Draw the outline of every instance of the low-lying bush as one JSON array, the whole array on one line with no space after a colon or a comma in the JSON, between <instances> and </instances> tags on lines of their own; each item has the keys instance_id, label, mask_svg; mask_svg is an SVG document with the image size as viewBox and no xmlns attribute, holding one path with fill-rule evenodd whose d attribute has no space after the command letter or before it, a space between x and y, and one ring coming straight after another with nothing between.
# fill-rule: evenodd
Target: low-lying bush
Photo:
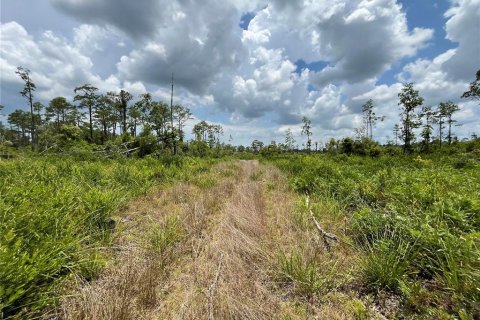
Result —
<instances>
[{"instance_id":1,"label":"low-lying bush","mask_svg":"<svg viewBox=\"0 0 480 320\"><path fill-rule=\"evenodd\" d=\"M50 157L31 157L0 161L0 238L0 318L14 315L25 318L33 316L36 311L55 302L56 294L52 293L63 279L74 273L88 280L94 277L105 263L97 247L108 244L115 222L111 217L113 212L124 204L129 199L144 193L153 185L178 179L189 179L195 172L207 170L212 161L186 157L180 161L172 158L156 159L152 157L143 159L97 159L54 156ZM165 229L152 238L158 250L172 241L174 225L168 222Z\"/></svg>"},{"instance_id":2,"label":"low-lying bush","mask_svg":"<svg viewBox=\"0 0 480 320\"><path fill-rule=\"evenodd\" d=\"M284 171L291 174L291 187L301 194L308 193L337 202L339 207L344 209L345 218L350 222L347 234L353 241L362 254L361 279L367 289L373 291L392 291L403 296L407 302L404 307L408 309L410 300L414 304L413 309L431 314L448 314L459 317L462 312L471 317L480 299L480 238L479 234L480 220L480 185L479 164L471 152L459 158L455 156L436 155L417 157L398 156L373 159L368 157L319 155L301 156L296 155L279 157L271 160ZM417 298L423 290L417 288L428 288L430 306L426 309L419 308Z\"/></svg>"}]
</instances>

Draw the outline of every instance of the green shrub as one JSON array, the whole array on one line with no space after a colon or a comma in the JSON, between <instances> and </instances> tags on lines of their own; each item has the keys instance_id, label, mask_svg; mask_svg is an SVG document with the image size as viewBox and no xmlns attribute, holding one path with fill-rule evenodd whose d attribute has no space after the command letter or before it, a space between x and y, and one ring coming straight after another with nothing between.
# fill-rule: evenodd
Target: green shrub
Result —
<instances>
[{"instance_id":1,"label":"green shrub","mask_svg":"<svg viewBox=\"0 0 480 320\"><path fill-rule=\"evenodd\" d=\"M463 157L459 159L458 159L453 163L453 167L456 169L470 169L475 167L475 163L473 159L465 158L467 157Z\"/></svg>"},{"instance_id":2,"label":"green shrub","mask_svg":"<svg viewBox=\"0 0 480 320\"><path fill-rule=\"evenodd\" d=\"M411 252L410 245L399 238L394 237L379 239L370 244L367 242L361 266L364 280L368 288L375 290L390 290L394 291L398 290L400 284L408 275Z\"/></svg>"},{"instance_id":3,"label":"green shrub","mask_svg":"<svg viewBox=\"0 0 480 320\"><path fill-rule=\"evenodd\" d=\"M129 199L145 192L155 183L189 178L199 170L207 170L212 161L186 158L180 161L175 160L137 159L98 159L89 157L63 157L57 156L21 158L7 161L0 161L0 195L0 313L5 317L16 316L22 318L35 317L35 312L47 305L51 306L55 302L57 286L72 273L91 280L106 262L98 248L109 244L111 234L115 224L112 214ZM157 249L170 244L175 224L167 221L164 241L159 234Z\"/></svg>"},{"instance_id":4,"label":"green shrub","mask_svg":"<svg viewBox=\"0 0 480 320\"><path fill-rule=\"evenodd\" d=\"M427 156L386 155L375 159L353 155L353 148L352 155L324 155L286 156L271 160L282 170L290 174L292 188L301 194L308 192L314 197L322 197L344 209L345 220L352 222L346 227L347 233L357 247L362 248L362 279L371 290L390 290L403 295L407 300L411 299L417 312L433 315L447 313L456 318L461 310L467 310L469 314L480 301L479 273L480 267L480 204L478 192L480 188L480 176L475 169L478 165L472 157L473 152L459 157L458 152L452 155L438 152ZM427 299L431 305L419 309L416 299ZM419 286L430 290L428 294L409 286ZM296 221L302 222L302 216L296 216ZM392 146L395 155L399 149ZM354 148L353 140L350 146Z\"/></svg>"}]
</instances>

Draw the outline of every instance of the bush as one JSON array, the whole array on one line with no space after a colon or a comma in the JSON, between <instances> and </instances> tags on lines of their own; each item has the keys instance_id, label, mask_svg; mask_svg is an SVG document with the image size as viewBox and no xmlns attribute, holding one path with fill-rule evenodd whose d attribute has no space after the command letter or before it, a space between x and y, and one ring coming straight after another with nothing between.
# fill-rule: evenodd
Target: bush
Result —
<instances>
[{"instance_id":1,"label":"bush","mask_svg":"<svg viewBox=\"0 0 480 320\"><path fill-rule=\"evenodd\" d=\"M207 143L202 141L194 141L190 143L189 147L189 151L191 155L201 157L206 157L209 153L209 147Z\"/></svg>"},{"instance_id":2,"label":"bush","mask_svg":"<svg viewBox=\"0 0 480 320\"><path fill-rule=\"evenodd\" d=\"M2 146L6 148L10 148L13 147L14 144L12 144L14 143L8 140L5 140L2 144Z\"/></svg>"},{"instance_id":3,"label":"bush","mask_svg":"<svg viewBox=\"0 0 480 320\"><path fill-rule=\"evenodd\" d=\"M467 157L463 157L459 159L458 159L453 163L453 167L456 169L470 169L475 167L475 163L473 159L465 158Z\"/></svg>"},{"instance_id":4,"label":"bush","mask_svg":"<svg viewBox=\"0 0 480 320\"><path fill-rule=\"evenodd\" d=\"M144 157L148 155L152 154L158 150L157 138L153 135L151 128L147 125L142 132L134 139L136 147L140 147L136 154L140 157Z\"/></svg>"}]
</instances>

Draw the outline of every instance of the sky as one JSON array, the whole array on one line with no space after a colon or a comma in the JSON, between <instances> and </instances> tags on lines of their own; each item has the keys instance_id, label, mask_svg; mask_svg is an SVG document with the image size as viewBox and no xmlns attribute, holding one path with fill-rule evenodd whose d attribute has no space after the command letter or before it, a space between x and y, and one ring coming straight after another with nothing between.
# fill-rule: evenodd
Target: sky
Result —
<instances>
[{"instance_id":1,"label":"sky","mask_svg":"<svg viewBox=\"0 0 480 320\"><path fill-rule=\"evenodd\" d=\"M193 114L188 127L201 120L223 125L225 142L232 138L234 144L248 145L254 140L283 142L286 130L291 129L299 145L305 143L305 137L301 136L302 116L312 120L313 141L323 144L331 138L351 137L362 124L361 105L373 98L376 114L386 118L374 128L374 138L382 142L393 138L392 128L399 120L398 93L405 82L412 82L425 100L424 104L435 106L450 99L462 108L455 117L460 125L454 129L459 138L469 137L473 133L480 134L480 104L460 98L480 67L480 0L259 0L142 0L0 0L0 104L5 106L0 121L6 122L6 114L18 108L28 110L27 102L19 94L23 84L15 72L17 65L28 68L37 87L34 99L46 104L54 97L63 96L72 100L73 88L86 83L96 86L103 92L124 89L136 96L148 91L156 100L169 101L171 75L173 71L175 80L174 102L190 108Z\"/></svg>"}]
</instances>

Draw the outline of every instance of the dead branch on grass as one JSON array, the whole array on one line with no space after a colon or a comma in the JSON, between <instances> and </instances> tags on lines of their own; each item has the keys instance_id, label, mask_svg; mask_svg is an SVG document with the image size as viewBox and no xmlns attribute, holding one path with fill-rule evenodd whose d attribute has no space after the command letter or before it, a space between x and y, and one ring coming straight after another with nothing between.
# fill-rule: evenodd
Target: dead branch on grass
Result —
<instances>
[{"instance_id":1,"label":"dead branch on grass","mask_svg":"<svg viewBox=\"0 0 480 320\"><path fill-rule=\"evenodd\" d=\"M209 320L213 320L214 319L213 310L213 297L220 277L222 265L223 256L223 252L220 256L217 269L215 278L209 289L207 294L208 300L208 304Z\"/></svg>"},{"instance_id":2,"label":"dead branch on grass","mask_svg":"<svg viewBox=\"0 0 480 320\"><path fill-rule=\"evenodd\" d=\"M329 240L331 240L335 242L339 241L338 240L337 236L331 233L326 232L320 225L317 219L316 219L310 206L310 198L308 192L306 195L306 205L307 209L309 212L310 217L314 223L315 226L317 230L320 234L328 251L330 251L331 247Z\"/></svg>"}]
</instances>

